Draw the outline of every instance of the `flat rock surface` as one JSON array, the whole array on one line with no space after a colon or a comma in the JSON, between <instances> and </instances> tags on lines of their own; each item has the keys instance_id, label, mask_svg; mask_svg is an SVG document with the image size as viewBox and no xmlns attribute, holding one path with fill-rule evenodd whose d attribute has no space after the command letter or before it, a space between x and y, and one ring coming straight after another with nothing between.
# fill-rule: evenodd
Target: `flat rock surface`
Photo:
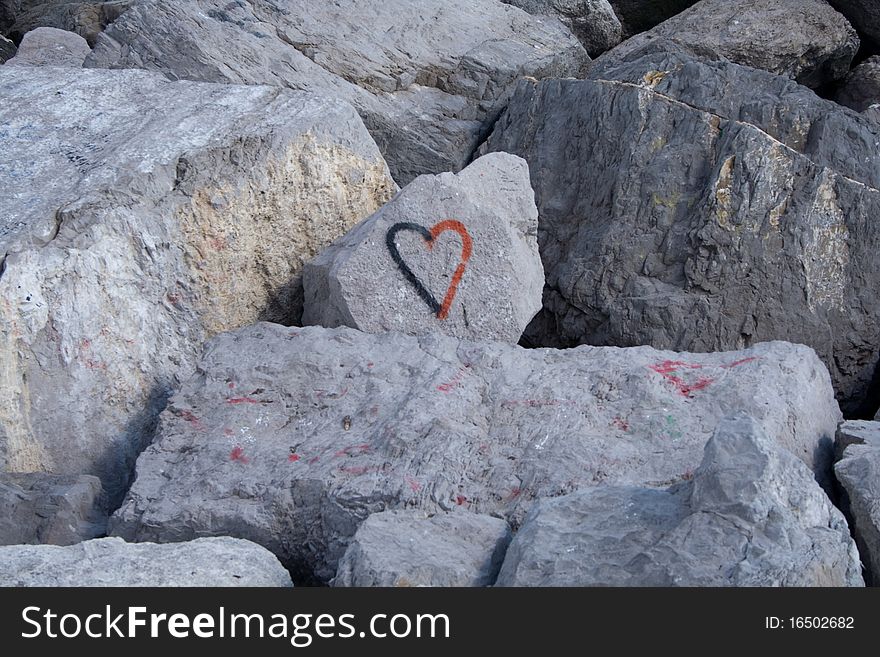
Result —
<instances>
[{"instance_id":1,"label":"flat rock surface","mask_svg":"<svg viewBox=\"0 0 880 657\"><path fill-rule=\"evenodd\" d=\"M292 585L288 574L271 552L251 542L225 537L197 539L189 542L161 545L147 543L131 544L117 538L96 539L68 547L19 545L0 548L0 586L27 587L287 587Z\"/></svg>"},{"instance_id":2,"label":"flat rock surface","mask_svg":"<svg viewBox=\"0 0 880 657\"><path fill-rule=\"evenodd\" d=\"M493 585L511 537L509 525L502 519L462 511L428 516L422 511L387 511L374 514L361 524L341 560L332 585L339 587L389 586L398 587L428 586L479 587Z\"/></svg>"},{"instance_id":3,"label":"flat rock surface","mask_svg":"<svg viewBox=\"0 0 880 657\"><path fill-rule=\"evenodd\" d=\"M815 481L808 468L766 435L756 421L742 413L724 418L705 448L704 459L691 480L664 491L632 487L600 486L553 499L541 500L533 507L507 553L496 585L510 586L864 586L859 557L846 522Z\"/></svg>"},{"instance_id":4,"label":"flat rock surface","mask_svg":"<svg viewBox=\"0 0 880 657\"><path fill-rule=\"evenodd\" d=\"M384 207L327 248L303 269L304 301L303 323L328 327L347 326L373 333L391 330L411 334L442 333L465 339L517 342L528 323L540 309L544 275L537 244L538 217L527 166L521 158L505 154L494 154L480 158L457 175L449 173L419 177Z\"/></svg>"},{"instance_id":5,"label":"flat rock surface","mask_svg":"<svg viewBox=\"0 0 880 657\"><path fill-rule=\"evenodd\" d=\"M137 459L137 478L120 510L111 518L111 533L136 541L179 541L206 534L226 534L251 539L271 549L299 579L329 581L358 526L370 513L411 507L432 513L461 508L504 518L516 528L536 497L552 497L604 482L662 487L690 476L701 460L703 447L722 416L743 408L754 415L768 434L825 478L830 468L831 444L840 417L826 370L808 347L769 342L737 353L679 354L644 347L629 349L585 347L569 350L528 350L506 344L464 342L441 336L410 337L394 333L371 335L349 329L289 328L263 323L216 337L209 345L193 378L186 382L163 413L155 442Z\"/></svg>"}]
</instances>

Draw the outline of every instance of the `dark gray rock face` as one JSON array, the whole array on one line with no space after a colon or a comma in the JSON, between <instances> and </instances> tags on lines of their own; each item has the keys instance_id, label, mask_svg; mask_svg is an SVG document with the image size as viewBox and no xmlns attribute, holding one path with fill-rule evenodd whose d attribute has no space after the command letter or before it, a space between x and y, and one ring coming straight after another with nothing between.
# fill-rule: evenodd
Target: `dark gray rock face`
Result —
<instances>
[{"instance_id":1,"label":"dark gray rock face","mask_svg":"<svg viewBox=\"0 0 880 657\"><path fill-rule=\"evenodd\" d=\"M880 422L850 421L842 424L838 433L837 445L840 460L834 466L835 475L844 492L842 506L853 527L853 532L868 573L866 578L869 585L880 585Z\"/></svg>"},{"instance_id":2,"label":"dark gray rock face","mask_svg":"<svg viewBox=\"0 0 880 657\"><path fill-rule=\"evenodd\" d=\"M648 30L663 22L694 4L698 0L609 0L616 14L630 35Z\"/></svg>"},{"instance_id":3,"label":"dark gray rock face","mask_svg":"<svg viewBox=\"0 0 880 657\"><path fill-rule=\"evenodd\" d=\"M69 545L100 536L105 533L108 511L100 480L92 476L70 476L41 473L16 474L0 473L0 545L37 544Z\"/></svg>"},{"instance_id":4,"label":"dark gray rock face","mask_svg":"<svg viewBox=\"0 0 880 657\"><path fill-rule=\"evenodd\" d=\"M559 20L577 36L590 56L595 57L618 44L623 38L623 28L608 0L502 0L502 2L518 7L534 15L552 17Z\"/></svg>"},{"instance_id":5,"label":"dark gray rock face","mask_svg":"<svg viewBox=\"0 0 880 657\"><path fill-rule=\"evenodd\" d=\"M24 37L19 45L16 55L7 62L7 66L60 66L76 68L81 68L86 57L91 51L85 39L75 33L48 27L41 27L28 32Z\"/></svg>"},{"instance_id":6,"label":"dark gray rock face","mask_svg":"<svg viewBox=\"0 0 880 657\"><path fill-rule=\"evenodd\" d=\"M0 0L0 32L13 36L18 40L29 31L41 27L51 27L78 33L93 45L103 29L117 18L138 0Z\"/></svg>"},{"instance_id":7,"label":"dark gray rock face","mask_svg":"<svg viewBox=\"0 0 880 657\"><path fill-rule=\"evenodd\" d=\"M11 41L0 35L0 64L3 64L14 56L17 50L15 44Z\"/></svg>"},{"instance_id":8,"label":"dark gray rock face","mask_svg":"<svg viewBox=\"0 0 880 657\"><path fill-rule=\"evenodd\" d=\"M66 547L17 545L0 548L0 587L292 587L289 575L269 551L248 541L226 537L215 537L168 545L159 545L147 543L129 544L117 538L97 539Z\"/></svg>"},{"instance_id":9,"label":"dark gray rock face","mask_svg":"<svg viewBox=\"0 0 880 657\"><path fill-rule=\"evenodd\" d=\"M500 517L517 526L535 498L556 496L603 482L664 487L687 476L699 464L705 444L720 418L741 408L754 415L769 434L823 477L830 472L831 442L840 419L827 372L809 347L769 342L742 352L697 355L662 352L646 347L630 349L583 347L571 350L530 350L497 342L465 342L439 335L413 337L395 333L368 334L350 329L292 328L262 323L215 337L209 344L195 374L171 400L161 419L156 440L137 460L137 477L121 509L111 518L111 533L135 541L174 542L208 534L244 537L271 549L299 578L327 581L336 574L337 564L361 522L373 512L412 508L434 513L458 508Z\"/></svg>"},{"instance_id":10,"label":"dark gray rock face","mask_svg":"<svg viewBox=\"0 0 880 657\"><path fill-rule=\"evenodd\" d=\"M521 83L508 109L482 151L503 151L523 156L529 164L539 212L539 242L547 279L543 309L524 334L532 344L561 347L586 343L706 351L741 348L760 340L779 339L811 345L828 366L845 414L857 413L874 374L880 335L880 310L874 292L880 284L880 230L873 217L880 216L880 126L786 79L724 61L701 58L676 43L655 42L619 62L598 60L587 79Z\"/></svg>"},{"instance_id":11,"label":"dark gray rock face","mask_svg":"<svg viewBox=\"0 0 880 657\"><path fill-rule=\"evenodd\" d=\"M814 89L846 75L860 44L857 33L844 17L822 0L702 0L691 7L648 31L628 40L606 55L606 59L621 59L655 39L673 39L693 48L714 53L733 62L792 78Z\"/></svg>"},{"instance_id":12,"label":"dark gray rock face","mask_svg":"<svg viewBox=\"0 0 880 657\"><path fill-rule=\"evenodd\" d=\"M704 457L692 480L663 491L632 487L600 486L535 504L507 552L497 584L501 586L863 586L859 556L845 520L816 483L807 467L771 440L752 418L742 413L724 419L706 445Z\"/></svg>"},{"instance_id":13,"label":"dark gray rock face","mask_svg":"<svg viewBox=\"0 0 880 657\"><path fill-rule=\"evenodd\" d=\"M308 0L229 2L225 0L141 0L103 33L86 65L113 68L149 68L174 79L269 85L309 91L349 101L356 106L381 149L398 184L406 184L419 174L458 170L465 166L521 77L561 77L580 74L590 58L570 31L555 21L543 21L495 0L389 0L365 3L361 0L339 0L330 4Z\"/></svg>"},{"instance_id":14,"label":"dark gray rock face","mask_svg":"<svg viewBox=\"0 0 880 657\"><path fill-rule=\"evenodd\" d=\"M341 560L332 585L339 587L389 586L398 587L428 586L481 587L493 585L511 537L510 528L504 520L461 510L428 516L423 512L406 510L384 512L371 515L359 527Z\"/></svg>"},{"instance_id":15,"label":"dark gray rock face","mask_svg":"<svg viewBox=\"0 0 880 657\"><path fill-rule=\"evenodd\" d=\"M862 113L873 105L880 104L880 55L869 58L851 71L841 83L834 96L835 101Z\"/></svg>"},{"instance_id":16,"label":"dark gray rock face","mask_svg":"<svg viewBox=\"0 0 880 657\"><path fill-rule=\"evenodd\" d=\"M847 18L858 31L871 40L874 48L880 47L880 0L829 0L830 4L847 17Z\"/></svg>"}]
</instances>

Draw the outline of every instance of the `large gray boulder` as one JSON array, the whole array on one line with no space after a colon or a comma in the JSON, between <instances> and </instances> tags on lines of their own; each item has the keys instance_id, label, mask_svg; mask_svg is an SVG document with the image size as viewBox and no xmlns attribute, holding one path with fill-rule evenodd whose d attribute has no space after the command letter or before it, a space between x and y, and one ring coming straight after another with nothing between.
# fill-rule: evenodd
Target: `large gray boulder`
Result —
<instances>
[{"instance_id":1,"label":"large gray boulder","mask_svg":"<svg viewBox=\"0 0 880 657\"><path fill-rule=\"evenodd\" d=\"M289 575L270 551L248 541L225 537L197 539L189 542L167 545L145 543L129 544L118 538L96 539L68 547L19 545L0 548L0 586L7 587L292 587Z\"/></svg>"},{"instance_id":2,"label":"large gray boulder","mask_svg":"<svg viewBox=\"0 0 880 657\"><path fill-rule=\"evenodd\" d=\"M311 91L347 100L357 107L390 165L393 176L402 186L420 174L462 169L507 101L518 79L578 75L590 58L570 31L556 21L543 21L495 0L388 0L365 3L361 0L339 0L330 4L306 0L231 2L224 0L141 0L103 32L86 64L97 67L124 68L139 67L159 71L169 77L218 82L271 85Z\"/></svg>"},{"instance_id":3,"label":"large gray boulder","mask_svg":"<svg viewBox=\"0 0 880 657\"><path fill-rule=\"evenodd\" d=\"M720 60L700 58L676 43L655 42L619 62L598 60L587 79L522 83L483 150L515 153L528 161L539 212L539 242L547 280L543 309L524 334L531 344L564 347L585 343L623 346L649 344L658 348L705 351L741 348L762 340L780 339L811 345L828 366L845 414L858 413L874 376L880 333L880 309L874 293L880 283L880 226L873 218L880 215L880 126L784 78Z\"/></svg>"},{"instance_id":4,"label":"large gray boulder","mask_svg":"<svg viewBox=\"0 0 880 657\"><path fill-rule=\"evenodd\" d=\"M807 86L816 88L846 75L859 46L859 39L856 32L843 15L834 10L825 0L702 0L689 8L650 30L626 41L604 57L614 59L620 59L654 40L671 38L695 48L714 53L736 63L789 77Z\"/></svg>"},{"instance_id":5,"label":"large gray boulder","mask_svg":"<svg viewBox=\"0 0 880 657\"><path fill-rule=\"evenodd\" d=\"M581 42L589 55L595 57L618 44L623 38L623 28L608 0L502 0L502 2L518 7L534 15L556 18L570 29Z\"/></svg>"},{"instance_id":6,"label":"large gray boulder","mask_svg":"<svg viewBox=\"0 0 880 657\"><path fill-rule=\"evenodd\" d=\"M880 0L828 0L832 6L845 15L858 31L870 40L874 49L880 48Z\"/></svg>"},{"instance_id":7,"label":"large gray boulder","mask_svg":"<svg viewBox=\"0 0 880 657\"><path fill-rule=\"evenodd\" d=\"M331 585L339 587L366 587L370 586L399 587L429 586L440 587L485 587L494 583L511 537L509 525L502 519L463 511L428 515L421 511L401 510L372 514L360 526L339 563L338 571Z\"/></svg>"},{"instance_id":8,"label":"large gray boulder","mask_svg":"<svg viewBox=\"0 0 880 657\"><path fill-rule=\"evenodd\" d=\"M537 502L511 544L496 583L501 586L863 586L859 556L844 518L813 479L809 469L765 434L757 421L742 413L724 419L706 445L703 461L691 480L664 491L633 487L601 486Z\"/></svg>"},{"instance_id":9,"label":"large gray boulder","mask_svg":"<svg viewBox=\"0 0 880 657\"><path fill-rule=\"evenodd\" d=\"M43 544L70 545L105 534L108 512L105 496L99 479L89 475L55 475L43 473L15 474L0 473L0 545L27 544Z\"/></svg>"},{"instance_id":10,"label":"large gray boulder","mask_svg":"<svg viewBox=\"0 0 880 657\"><path fill-rule=\"evenodd\" d=\"M75 32L93 44L102 30L125 10L134 4L138 0L0 0L0 32L11 35L18 39L29 31L39 27L52 27Z\"/></svg>"},{"instance_id":11,"label":"large gray boulder","mask_svg":"<svg viewBox=\"0 0 880 657\"><path fill-rule=\"evenodd\" d=\"M838 442L843 448L841 458L834 466L835 475L843 491L842 507L850 521L857 544L868 572L866 578L870 586L880 584L880 422L845 422L838 433Z\"/></svg>"},{"instance_id":12,"label":"large gray boulder","mask_svg":"<svg viewBox=\"0 0 880 657\"><path fill-rule=\"evenodd\" d=\"M13 58L17 50L15 44L11 41L0 35L0 64L3 64L10 59Z\"/></svg>"},{"instance_id":13,"label":"large gray boulder","mask_svg":"<svg viewBox=\"0 0 880 657\"><path fill-rule=\"evenodd\" d=\"M137 460L137 477L120 510L111 518L111 533L136 541L180 541L207 534L226 534L254 540L272 550L301 579L329 580L359 524L373 512L412 508L434 513L460 508L507 519L515 528L536 498L556 496L603 482L664 486L688 476L701 460L703 448L720 417L742 408L755 416L770 436L810 466L823 480L830 475L831 442L840 419L827 372L810 348L784 343L765 343L741 352L696 355L657 351L648 347L629 349L585 347L569 350L528 349L497 342L465 342L439 335L412 337L394 333L372 335L350 329L292 328L262 323L213 338L198 366L197 374L183 385L162 416L155 441Z\"/></svg>"},{"instance_id":14,"label":"large gray boulder","mask_svg":"<svg viewBox=\"0 0 880 657\"><path fill-rule=\"evenodd\" d=\"M151 72L2 66L0 70L0 152L0 189L0 254L6 254L0 292L0 471L97 474L116 503L127 485L136 454L148 442L158 413L180 376L189 376L203 341L212 334L264 318L295 322L301 309L300 267L323 247L383 204L397 189L377 148L355 111L345 103L275 88L171 82Z\"/></svg>"},{"instance_id":15,"label":"large gray boulder","mask_svg":"<svg viewBox=\"0 0 880 657\"><path fill-rule=\"evenodd\" d=\"M834 95L835 101L859 112L863 112L872 106L880 103L880 56L872 56L851 71L841 83Z\"/></svg>"},{"instance_id":16,"label":"large gray boulder","mask_svg":"<svg viewBox=\"0 0 880 657\"><path fill-rule=\"evenodd\" d=\"M480 158L458 174L448 173L417 178L393 200L333 244L303 268L304 323L330 327L347 326L373 333L391 330L413 334L437 332L473 340L496 340L517 343L527 325L540 309L544 275L537 243L537 213L527 165L520 157L497 153Z\"/></svg>"},{"instance_id":17,"label":"large gray boulder","mask_svg":"<svg viewBox=\"0 0 880 657\"><path fill-rule=\"evenodd\" d=\"M36 66L59 66L81 68L86 56L92 51L84 38L75 33L48 27L39 27L25 34L14 57L8 60L7 65Z\"/></svg>"}]
</instances>

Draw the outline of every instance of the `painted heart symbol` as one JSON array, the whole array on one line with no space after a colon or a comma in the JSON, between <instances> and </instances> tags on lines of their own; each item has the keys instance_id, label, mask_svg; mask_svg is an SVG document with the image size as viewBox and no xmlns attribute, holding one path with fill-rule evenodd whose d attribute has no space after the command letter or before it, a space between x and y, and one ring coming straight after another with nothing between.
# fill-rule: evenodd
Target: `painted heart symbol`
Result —
<instances>
[{"instance_id":1,"label":"painted heart symbol","mask_svg":"<svg viewBox=\"0 0 880 657\"><path fill-rule=\"evenodd\" d=\"M386 235L386 245L393 260L407 280L422 299L436 315L441 320L447 317L465 270L467 263L471 256L473 241L465 226L458 220L443 220L429 229L417 224L409 222L400 222L391 226ZM403 259L396 245L395 238L400 231L410 231L415 232L423 238L429 249L432 249L437 239L443 232L450 231L457 233L462 238L462 253L461 258L446 292L442 303L437 300L413 272Z\"/></svg>"}]
</instances>

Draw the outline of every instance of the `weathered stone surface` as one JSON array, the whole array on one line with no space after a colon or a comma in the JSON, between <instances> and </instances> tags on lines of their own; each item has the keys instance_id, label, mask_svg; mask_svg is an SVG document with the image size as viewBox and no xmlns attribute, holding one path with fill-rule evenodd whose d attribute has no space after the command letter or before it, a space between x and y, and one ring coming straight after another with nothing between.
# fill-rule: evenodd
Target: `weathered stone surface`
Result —
<instances>
[{"instance_id":1,"label":"weathered stone surface","mask_svg":"<svg viewBox=\"0 0 880 657\"><path fill-rule=\"evenodd\" d=\"M0 64L2 64L14 57L17 49L13 42L0 35Z\"/></svg>"},{"instance_id":2,"label":"weathered stone surface","mask_svg":"<svg viewBox=\"0 0 880 657\"><path fill-rule=\"evenodd\" d=\"M868 107L862 114L865 118L876 123L880 123L880 103Z\"/></svg>"},{"instance_id":3,"label":"weathered stone surface","mask_svg":"<svg viewBox=\"0 0 880 657\"><path fill-rule=\"evenodd\" d=\"M0 473L0 545L27 544L43 544L70 545L105 534L108 511L99 478L91 476L54 475L43 473L13 474Z\"/></svg>"},{"instance_id":4,"label":"weathered stone surface","mask_svg":"<svg viewBox=\"0 0 880 657\"><path fill-rule=\"evenodd\" d=\"M0 470L98 474L113 500L124 490L136 455L150 435L157 416L179 375L188 376L206 336L263 318L294 322L301 305L301 264L387 200L396 188L378 150L355 111L345 103L274 88L170 82L151 72L21 67L0 67L0 151L4 152L0 172L0 254L6 254L0 292Z\"/></svg>"},{"instance_id":5,"label":"weathered stone surface","mask_svg":"<svg viewBox=\"0 0 880 657\"><path fill-rule=\"evenodd\" d=\"M846 75L859 46L857 33L844 17L822 0L702 0L649 31L628 40L605 57L619 60L653 40L671 38L689 46L714 53L736 63L789 77L807 86L815 88Z\"/></svg>"},{"instance_id":6,"label":"weathered stone surface","mask_svg":"<svg viewBox=\"0 0 880 657\"><path fill-rule=\"evenodd\" d=\"M184 543L161 545L147 543L129 544L118 538L96 539L68 547L23 545L0 547L0 586L50 587L288 587L292 585L289 575L274 556L262 547L248 541L226 537L199 539Z\"/></svg>"},{"instance_id":7,"label":"weathered stone surface","mask_svg":"<svg viewBox=\"0 0 880 657\"><path fill-rule=\"evenodd\" d=\"M835 101L860 112L864 111L873 105L880 104L880 55L869 58L850 72L842 82L834 96Z\"/></svg>"},{"instance_id":8,"label":"weathered stone surface","mask_svg":"<svg viewBox=\"0 0 880 657\"><path fill-rule=\"evenodd\" d=\"M86 57L91 51L88 44L84 38L75 33L48 27L41 27L28 32L24 37L19 45L16 55L7 62L8 66L18 65L29 66L60 66L77 68L81 67Z\"/></svg>"},{"instance_id":9,"label":"weathered stone surface","mask_svg":"<svg viewBox=\"0 0 880 657\"><path fill-rule=\"evenodd\" d=\"M553 17L559 20L577 36L590 56L596 56L618 44L623 38L623 28L608 0L502 0L502 2L518 7L533 15Z\"/></svg>"},{"instance_id":10,"label":"weathered stone surface","mask_svg":"<svg viewBox=\"0 0 880 657\"><path fill-rule=\"evenodd\" d=\"M532 344L561 347L584 343L624 346L642 344L677 350L712 351L744 347L761 340L782 339L812 346L829 368L845 414L856 415L874 374L880 335L880 310L874 292L880 284L880 231L874 217L880 216L880 126L781 77L722 61L702 60L674 42L655 42L620 62L597 61L588 79L522 83L483 151L513 152L528 161L539 212L539 240L546 278L543 309L524 334Z\"/></svg>"},{"instance_id":11,"label":"weathered stone surface","mask_svg":"<svg viewBox=\"0 0 880 657\"><path fill-rule=\"evenodd\" d=\"M516 343L533 317L540 310L544 276L537 243L537 214L527 166L521 158L505 154L493 154L480 158L457 175L420 176L390 202L308 263L303 270L304 300L303 323L330 327L347 326L373 333L391 330L409 334L442 333L471 340L490 339Z\"/></svg>"},{"instance_id":12,"label":"weathered stone surface","mask_svg":"<svg viewBox=\"0 0 880 657\"><path fill-rule=\"evenodd\" d=\"M697 0L608 0L629 34L634 34L648 30L668 19L694 4Z\"/></svg>"},{"instance_id":13,"label":"weathered stone surface","mask_svg":"<svg viewBox=\"0 0 880 657\"><path fill-rule=\"evenodd\" d=\"M842 457L834 466L835 475L844 492L842 507L853 527L853 532L868 573L866 579L870 585L880 585L880 422L847 422L842 426L837 439L845 444Z\"/></svg>"},{"instance_id":14,"label":"weathered stone surface","mask_svg":"<svg viewBox=\"0 0 880 657\"><path fill-rule=\"evenodd\" d=\"M838 428L835 440L835 456L834 460L837 461L841 459L847 447L855 444L862 445L867 444L880 448L880 422L873 421L851 420L842 423Z\"/></svg>"},{"instance_id":15,"label":"weathered stone surface","mask_svg":"<svg viewBox=\"0 0 880 657\"><path fill-rule=\"evenodd\" d=\"M194 377L184 384L162 416L156 440L137 460L137 478L121 509L111 519L111 533L138 541L179 541L206 534L226 534L251 539L270 549L301 578L331 579L352 535L369 513L415 507L432 513L461 506L473 512L503 517L516 527L535 498L559 495L603 482L665 486L686 476L700 463L703 447L721 416L743 408L754 415L769 434L825 477L830 474L831 444L840 416L825 368L808 347L768 342L742 352L698 355L661 352L644 346L628 350L585 346L570 350L530 350L497 342L473 343L437 335L416 338L395 333L372 335L350 329L290 328L263 323L216 337L209 345Z\"/></svg>"},{"instance_id":16,"label":"weathered stone surface","mask_svg":"<svg viewBox=\"0 0 880 657\"><path fill-rule=\"evenodd\" d=\"M703 461L691 480L663 491L632 487L599 486L535 504L507 552L497 584L501 586L863 586L860 561L845 520L816 483L807 467L765 434L757 421L742 413L724 419L706 446Z\"/></svg>"},{"instance_id":17,"label":"weathered stone surface","mask_svg":"<svg viewBox=\"0 0 880 657\"><path fill-rule=\"evenodd\" d=\"M543 21L495 0L390 0L368 3L357 0L317 3L312 0L289 0L281 4L268 0L230 3L225 0L141 0L103 33L86 65L117 68L141 67L157 70L172 78L282 86L343 98L357 107L384 154L396 180L404 185L420 174L462 169L505 104L517 80L524 76L539 78L580 74L589 57L575 37L556 21Z\"/></svg>"},{"instance_id":18,"label":"weathered stone surface","mask_svg":"<svg viewBox=\"0 0 880 657\"><path fill-rule=\"evenodd\" d=\"M511 537L510 528L504 520L465 511L444 513L429 516L422 511L384 511L370 516L359 527L340 562L333 586L383 586L387 587L434 586L479 587L493 585Z\"/></svg>"},{"instance_id":19,"label":"weathered stone surface","mask_svg":"<svg viewBox=\"0 0 880 657\"><path fill-rule=\"evenodd\" d=\"M856 29L871 40L875 50L880 47L880 1L876 0L829 0L830 4L847 17Z\"/></svg>"},{"instance_id":20,"label":"weathered stone surface","mask_svg":"<svg viewBox=\"0 0 880 657\"><path fill-rule=\"evenodd\" d=\"M99 32L138 0L0 0L0 32L11 35L18 39L29 31L39 27L52 27L74 32L84 37L90 44L94 44Z\"/></svg>"}]
</instances>

